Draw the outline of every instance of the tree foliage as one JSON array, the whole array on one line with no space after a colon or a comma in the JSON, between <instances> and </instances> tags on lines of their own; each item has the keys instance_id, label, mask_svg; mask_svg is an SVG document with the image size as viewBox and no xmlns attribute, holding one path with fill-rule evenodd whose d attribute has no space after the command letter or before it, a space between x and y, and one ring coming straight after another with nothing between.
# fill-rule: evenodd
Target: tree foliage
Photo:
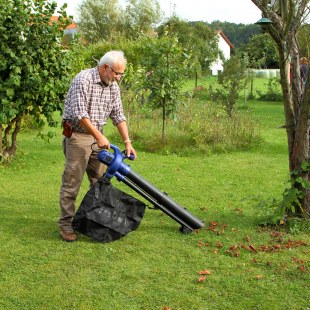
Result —
<instances>
[{"instance_id":1,"label":"tree foliage","mask_svg":"<svg viewBox=\"0 0 310 310\"><path fill-rule=\"evenodd\" d=\"M254 24L246 25L241 23L239 24L232 23L228 22L214 21L212 23L208 24L212 29L217 30L222 30L236 48L239 48L246 44L250 41L253 36L261 33L261 30L259 26Z\"/></svg>"},{"instance_id":2,"label":"tree foliage","mask_svg":"<svg viewBox=\"0 0 310 310\"><path fill-rule=\"evenodd\" d=\"M218 54L218 39L215 32L204 22L188 22L177 17L177 16L173 16L164 23L158 27L158 33L159 37L168 35L169 36L178 38L178 42L187 53L191 54L192 60L196 65L196 69L201 68L203 72L208 69L211 63L217 58Z\"/></svg>"},{"instance_id":3,"label":"tree foliage","mask_svg":"<svg viewBox=\"0 0 310 310\"><path fill-rule=\"evenodd\" d=\"M79 21L78 23L79 29L87 43L94 43L101 40L108 41L112 41L121 36L130 39L136 39L145 35L152 35L154 27L161 19L161 11L157 0L128 0L125 8L120 4L119 0L85 0L79 7Z\"/></svg>"},{"instance_id":4,"label":"tree foliage","mask_svg":"<svg viewBox=\"0 0 310 310\"><path fill-rule=\"evenodd\" d=\"M99 41L100 40L105 40L107 41L121 33L121 20L123 12L121 7L118 2L118 0L86 0L80 5L79 10L79 23L78 21L79 30L86 41L90 43Z\"/></svg>"},{"instance_id":5,"label":"tree foliage","mask_svg":"<svg viewBox=\"0 0 310 310\"><path fill-rule=\"evenodd\" d=\"M298 32L297 39L298 37L298 42L300 50L300 55L307 58L308 59L310 59L310 40L309 42L310 34L310 24L303 24Z\"/></svg>"},{"instance_id":6,"label":"tree foliage","mask_svg":"<svg viewBox=\"0 0 310 310\"><path fill-rule=\"evenodd\" d=\"M222 73L218 77L220 87L214 90L210 87L210 93L213 100L218 101L223 105L229 117L232 117L234 108L238 98L240 92L245 83L246 71L247 63L243 57L239 54L234 54L231 58L225 61L224 65L224 69Z\"/></svg>"},{"instance_id":7,"label":"tree foliage","mask_svg":"<svg viewBox=\"0 0 310 310\"><path fill-rule=\"evenodd\" d=\"M188 55L184 54L180 45L179 45L176 37L173 38L166 36L159 39L150 39L148 43L145 46L145 54L149 55L142 63L147 72L144 86L150 93L148 99L154 109L161 108L162 110L162 142L165 143L165 131L166 117L175 117L178 106L181 102L181 91L188 66Z\"/></svg>"},{"instance_id":8,"label":"tree foliage","mask_svg":"<svg viewBox=\"0 0 310 310\"><path fill-rule=\"evenodd\" d=\"M156 24L162 19L162 15L158 1L150 0L128 0L128 4L126 7L124 17L123 33L126 38L135 39L139 38L141 36L153 36Z\"/></svg>"},{"instance_id":9,"label":"tree foliage","mask_svg":"<svg viewBox=\"0 0 310 310\"><path fill-rule=\"evenodd\" d=\"M19 133L22 119L25 115L32 115L36 121L42 121L42 115L46 118L49 124L53 123L53 112L61 107L63 98L68 85L68 72L67 53L62 47L63 30L70 21L66 16L64 8L60 10L59 22L51 22L51 18L58 4L42 0L8 0L0 2L0 27L2 35L0 46L0 130L1 137L0 144L0 153L2 158L15 154L17 146L17 134Z\"/></svg>"},{"instance_id":10,"label":"tree foliage","mask_svg":"<svg viewBox=\"0 0 310 310\"><path fill-rule=\"evenodd\" d=\"M240 49L245 52L246 52L249 58L249 65L253 68L279 68L279 60L278 51L275 43L271 37L268 33L261 33L263 34L258 34L254 36L250 39L249 43Z\"/></svg>"}]
</instances>

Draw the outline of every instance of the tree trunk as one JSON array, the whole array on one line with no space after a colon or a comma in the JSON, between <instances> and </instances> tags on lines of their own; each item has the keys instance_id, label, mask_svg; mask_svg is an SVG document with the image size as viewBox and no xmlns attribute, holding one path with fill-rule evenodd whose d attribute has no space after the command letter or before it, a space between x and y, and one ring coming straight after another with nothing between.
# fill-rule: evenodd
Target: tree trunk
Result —
<instances>
[{"instance_id":1,"label":"tree trunk","mask_svg":"<svg viewBox=\"0 0 310 310\"><path fill-rule=\"evenodd\" d=\"M3 155L3 149L2 136L2 132L3 128L2 130L2 124L0 124L0 160L1 162L1 158Z\"/></svg>"},{"instance_id":2,"label":"tree trunk","mask_svg":"<svg viewBox=\"0 0 310 310\"><path fill-rule=\"evenodd\" d=\"M21 127L22 116L17 116L10 122L4 131L4 135L3 139L2 148L3 154L2 154L4 158L12 156L14 156L16 152L17 148L17 136L20 131ZM2 133L1 135L1 140L2 138Z\"/></svg>"},{"instance_id":3,"label":"tree trunk","mask_svg":"<svg viewBox=\"0 0 310 310\"><path fill-rule=\"evenodd\" d=\"M251 0L262 12L263 16L269 18L273 23L265 28L272 37L277 45L280 59L280 79L283 95L283 100L286 124L285 125L287 136L288 146L289 166L292 188L297 189L301 195L298 196L299 202L295 204L296 215L309 218L310 214L310 190L308 184L310 176L309 169L310 160L309 155L310 150L309 137L310 94L309 89L309 77L304 95L301 91L299 65L299 52L297 38L297 33L305 14L309 13L308 0L301 0L298 2L292 2L282 1L285 5L289 4L285 10L280 10L280 12L274 8L267 5L267 1L263 0Z\"/></svg>"},{"instance_id":4,"label":"tree trunk","mask_svg":"<svg viewBox=\"0 0 310 310\"><path fill-rule=\"evenodd\" d=\"M162 124L162 144L165 144L165 129L166 113L166 98L164 97L162 102L163 106Z\"/></svg>"}]
</instances>

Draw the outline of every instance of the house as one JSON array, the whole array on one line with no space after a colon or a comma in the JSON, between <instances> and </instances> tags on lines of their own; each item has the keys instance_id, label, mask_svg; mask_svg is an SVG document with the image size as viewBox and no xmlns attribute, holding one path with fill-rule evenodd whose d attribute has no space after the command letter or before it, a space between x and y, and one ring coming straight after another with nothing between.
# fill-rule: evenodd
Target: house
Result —
<instances>
[{"instance_id":1,"label":"house","mask_svg":"<svg viewBox=\"0 0 310 310\"><path fill-rule=\"evenodd\" d=\"M214 75L218 75L218 73L223 71L223 61L221 58L221 56L226 60L230 58L231 53L231 49L235 48L234 47L234 46L226 36L223 32L222 30L217 30L216 33L219 39L218 42L218 47L222 56L219 55L217 60L212 64L211 65L210 70L211 68L211 74Z\"/></svg>"},{"instance_id":2,"label":"house","mask_svg":"<svg viewBox=\"0 0 310 310\"><path fill-rule=\"evenodd\" d=\"M78 32L78 27L76 23L72 20L72 23L67 26L64 30L64 35L66 36L70 36L74 37ZM58 16L53 15L51 18L52 23L53 22L57 22L58 20Z\"/></svg>"}]
</instances>

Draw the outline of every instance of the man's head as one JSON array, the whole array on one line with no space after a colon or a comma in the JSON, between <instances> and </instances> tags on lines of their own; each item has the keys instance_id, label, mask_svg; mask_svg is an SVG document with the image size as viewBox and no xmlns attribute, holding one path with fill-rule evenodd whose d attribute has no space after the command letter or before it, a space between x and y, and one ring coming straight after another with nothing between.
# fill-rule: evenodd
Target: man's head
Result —
<instances>
[{"instance_id":1,"label":"man's head","mask_svg":"<svg viewBox=\"0 0 310 310\"><path fill-rule=\"evenodd\" d=\"M99 64L99 72L101 80L108 85L111 85L114 81L119 80L120 80L122 76L124 73L127 61L122 51L111 51L109 52L108 52L100 59Z\"/></svg>"}]
</instances>

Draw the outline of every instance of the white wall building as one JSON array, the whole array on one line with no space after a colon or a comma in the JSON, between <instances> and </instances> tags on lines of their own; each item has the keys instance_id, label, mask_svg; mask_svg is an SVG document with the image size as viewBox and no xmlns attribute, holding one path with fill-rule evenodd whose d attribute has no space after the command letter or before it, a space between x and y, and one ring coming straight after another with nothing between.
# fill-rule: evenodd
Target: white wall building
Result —
<instances>
[{"instance_id":1,"label":"white wall building","mask_svg":"<svg viewBox=\"0 0 310 310\"><path fill-rule=\"evenodd\" d=\"M224 57L225 60L229 59L231 54L231 49L235 47L234 46L225 35L222 31L223 30L217 30L216 32L218 36L219 40L218 41L218 47ZM218 58L210 67L211 71L211 74L214 75L218 75L218 72L221 71L222 73L223 69L223 62L220 57L219 55Z\"/></svg>"}]
</instances>

